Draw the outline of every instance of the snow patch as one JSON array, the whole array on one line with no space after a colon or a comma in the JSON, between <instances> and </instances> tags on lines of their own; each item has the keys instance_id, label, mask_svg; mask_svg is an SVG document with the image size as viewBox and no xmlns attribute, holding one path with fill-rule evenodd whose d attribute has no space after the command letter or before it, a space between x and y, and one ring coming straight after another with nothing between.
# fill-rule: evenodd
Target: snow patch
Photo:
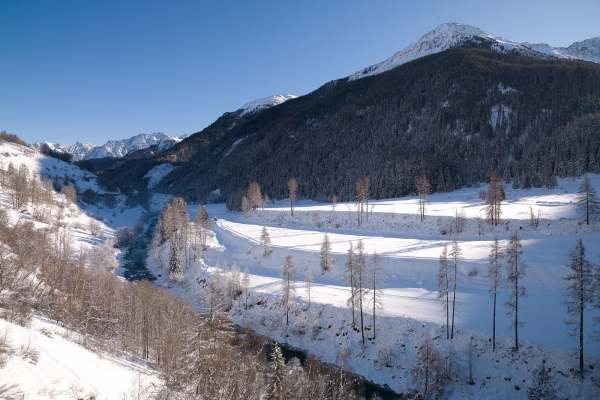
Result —
<instances>
[{"instance_id":1,"label":"snow patch","mask_svg":"<svg viewBox=\"0 0 600 400\"><path fill-rule=\"evenodd\" d=\"M177 167L172 165L173 164L165 163L157 166L148 171L143 177L149 179L148 184L148 188L150 189L154 187L165 177Z\"/></svg>"},{"instance_id":2,"label":"snow patch","mask_svg":"<svg viewBox=\"0 0 600 400\"><path fill-rule=\"evenodd\" d=\"M242 111L241 116L258 112L263 110L283 103L291 99L298 98L294 95L289 94L287 95L275 95L264 98L258 99L251 102L245 104L240 108Z\"/></svg>"}]
</instances>

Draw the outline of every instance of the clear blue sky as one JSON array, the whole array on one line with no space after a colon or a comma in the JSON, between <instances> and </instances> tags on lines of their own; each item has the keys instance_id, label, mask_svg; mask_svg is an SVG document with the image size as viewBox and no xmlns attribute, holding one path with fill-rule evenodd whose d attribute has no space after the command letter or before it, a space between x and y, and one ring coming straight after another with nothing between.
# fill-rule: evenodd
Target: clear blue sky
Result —
<instances>
[{"instance_id":1,"label":"clear blue sky","mask_svg":"<svg viewBox=\"0 0 600 400\"><path fill-rule=\"evenodd\" d=\"M97 144L159 130L172 135L190 134L203 129L226 111L234 111L247 102L274 94L306 94L333 79L342 78L362 68L381 61L411 44L443 22L457 22L475 26L494 36L501 36L519 41L540 42L562 46L600 35L600 0L578 1L392 1L382 0L360 1L259 1L125 1L96 0L80 1L18 1L0 0L0 129L18 135L27 142L48 141L69 144L79 141Z\"/></svg>"}]
</instances>

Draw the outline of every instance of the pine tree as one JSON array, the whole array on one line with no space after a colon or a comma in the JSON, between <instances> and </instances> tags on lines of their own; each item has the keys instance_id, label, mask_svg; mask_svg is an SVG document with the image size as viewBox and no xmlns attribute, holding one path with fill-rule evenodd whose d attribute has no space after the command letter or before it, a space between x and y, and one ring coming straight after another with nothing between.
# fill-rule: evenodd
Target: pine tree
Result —
<instances>
[{"instance_id":1,"label":"pine tree","mask_svg":"<svg viewBox=\"0 0 600 400\"><path fill-rule=\"evenodd\" d=\"M549 373L550 369L545 367L545 360L542 360L542 364L539 369L535 369L533 372L533 386L527 388L526 393L529 400L553 400L557 399L555 384L552 377Z\"/></svg>"},{"instance_id":2,"label":"pine tree","mask_svg":"<svg viewBox=\"0 0 600 400\"><path fill-rule=\"evenodd\" d=\"M247 267L245 267L244 272L244 274L242 279L242 283L244 292L245 300L245 308L247 309L248 305L248 301L250 290L250 275Z\"/></svg>"},{"instance_id":3,"label":"pine tree","mask_svg":"<svg viewBox=\"0 0 600 400\"><path fill-rule=\"evenodd\" d=\"M294 267L291 255L287 255L282 269L281 278L281 288L282 286L281 302L285 310L286 318L286 324L289 324L289 312L292 306L292 298L296 293L296 285L297 277L295 267Z\"/></svg>"},{"instance_id":4,"label":"pine tree","mask_svg":"<svg viewBox=\"0 0 600 400\"><path fill-rule=\"evenodd\" d=\"M583 378L584 370L584 310L593 300L593 283L592 264L585 259L585 249L580 238L576 243L575 248L569 251L569 257L571 261L567 266L571 269L570 274L563 278L569 283L565 295L569 298L562 303L566 305L569 318L565 323L574 328L568 335L572 337L579 337L579 361L580 373Z\"/></svg>"},{"instance_id":5,"label":"pine tree","mask_svg":"<svg viewBox=\"0 0 600 400\"><path fill-rule=\"evenodd\" d=\"M431 186L426 176L421 174L417 181L417 191L419 198L419 216L422 223L425 217L426 205L429 201L429 195L431 192Z\"/></svg>"},{"instance_id":6,"label":"pine tree","mask_svg":"<svg viewBox=\"0 0 600 400\"><path fill-rule=\"evenodd\" d=\"M351 309L352 313L352 327L355 328L355 302L356 298L355 291L356 286L355 283L355 257L354 250L352 242L350 242L350 246L347 253L347 259L345 264L346 268L344 276L342 281L348 281L350 288L350 295L347 301L347 306Z\"/></svg>"},{"instance_id":7,"label":"pine tree","mask_svg":"<svg viewBox=\"0 0 600 400\"><path fill-rule=\"evenodd\" d=\"M284 383L287 373L285 362L281 349L276 342L271 353L270 371L268 377L268 386L266 399L271 400L280 399L284 391Z\"/></svg>"},{"instance_id":8,"label":"pine tree","mask_svg":"<svg viewBox=\"0 0 600 400\"><path fill-rule=\"evenodd\" d=\"M596 191L592 184L587 175L586 175L583 180L579 188L577 199L577 211L584 214L586 223L589 225L589 221L595 217L600 213L600 203L596 195Z\"/></svg>"},{"instance_id":9,"label":"pine tree","mask_svg":"<svg viewBox=\"0 0 600 400\"><path fill-rule=\"evenodd\" d=\"M515 331L515 351L519 351L518 336L518 327L524 325L523 321L519 321L519 312L520 308L519 303L520 298L526 297L526 292L525 288L520 281L525 275L526 264L522 260L523 253L521 240L517 232L513 232L510 237L505 254L506 258L507 278L512 288L512 292L509 299L506 303L507 315L514 315L514 319L511 325Z\"/></svg>"},{"instance_id":10,"label":"pine tree","mask_svg":"<svg viewBox=\"0 0 600 400\"><path fill-rule=\"evenodd\" d=\"M489 257L490 265L486 277L490 278L492 283L490 288L490 292L493 298L493 336L492 340L493 346L493 351L495 351L496 335L496 303L498 289L502 281L502 261L504 256L497 237L496 236L491 246Z\"/></svg>"},{"instance_id":11,"label":"pine tree","mask_svg":"<svg viewBox=\"0 0 600 400\"><path fill-rule=\"evenodd\" d=\"M323 274L328 271L333 269L334 265L334 260L331 253L331 244L327 233L325 233L322 244L321 248L320 259L320 266Z\"/></svg>"},{"instance_id":12,"label":"pine tree","mask_svg":"<svg viewBox=\"0 0 600 400\"><path fill-rule=\"evenodd\" d=\"M174 239L172 237L170 244L170 252L168 270L169 276L173 278L182 272L180 262L177 246Z\"/></svg>"},{"instance_id":13,"label":"pine tree","mask_svg":"<svg viewBox=\"0 0 600 400\"><path fill-rule=\"evenodd\" d=\"M440 265L438 275L438 299L445 300L443 307L446 312L446 338L449 339L450 337L450 325L449 314L450 310L449 305L450 271L449 267L448 252L447 244L445 242L442 251L439 257L439 263Z\"/></svg>"},{"instance_id":14,"label":"pine tree","mask_svg":"<svg viewBox=\"0 0 600 400\"><path fill-rule=\"evenodd\" d=\"M271 241L270 236L267 230L265 225L264 224L261 233L261 243L263 247L263 258L267 257L271 254L272 250L270 246Z\"/></svg>"},{"instance_id":15,"label":"pine tree","mask_svg":"<svg viewBox=\"0 0 600 400\"><path fill-rule=\"evenodd\" d=\"M313 274L311 269L309 268L308 267L305 273L305 288L307 293L308 299L308 307L310 307L311 299L311 287L313 279Z\"/></svg>"},{"instance_id":16,"label":"pine tree","mask_svg":"<svg viewBox=\"0 0 600 400\"><path fill-rule=\"evenodd\" d=\"M364 309L363 304L366 292L366 254L364 250L364 244L361 238L358 242L356 247L357 251L355 262L355 283L356 287L355 294L357 298L356 301L359 309L360 315L361 332L363 347L365 343L364 330Z\"/></svg>"},{"instance_id":17,"label":"pine tree","mask_svg":"<svg viewBox=\"0 0 600 400\"><path fill-rule=\"evenodd\" d=\"M449 254L451 260L450 264L451 278L451 283L453 286L453 292L452 313L451 332L450 339L453 339L454 328L455 314L456 305L457 285L458 276L457 272L459 263L462 259L462 251L460 246L457 240L455 240Z\"/></svg>"}]
</instances>

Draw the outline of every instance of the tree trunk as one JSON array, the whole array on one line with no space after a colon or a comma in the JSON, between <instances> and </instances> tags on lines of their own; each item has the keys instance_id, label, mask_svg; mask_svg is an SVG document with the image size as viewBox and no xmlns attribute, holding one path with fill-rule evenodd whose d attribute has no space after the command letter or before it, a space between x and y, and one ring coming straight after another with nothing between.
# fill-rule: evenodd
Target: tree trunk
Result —
<instances>
[{"instance_id":1,"label":"tree trunk","mask_svg":"<svg viewBox=\"0 0 600 400\"><path fill-rule=\"evenodd\" d=\"M495 353L495 340L496 334L495 336L496 326L496 288L494 288L493 301L493 339L492 337L493 343L493 350Z\"/></svg>"}]
</instances>

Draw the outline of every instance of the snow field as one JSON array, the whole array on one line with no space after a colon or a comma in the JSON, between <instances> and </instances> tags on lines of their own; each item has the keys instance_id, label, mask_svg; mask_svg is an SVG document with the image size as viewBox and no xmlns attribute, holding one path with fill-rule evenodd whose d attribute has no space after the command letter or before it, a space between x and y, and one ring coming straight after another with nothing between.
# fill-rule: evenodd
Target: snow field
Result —
<instances>
[{"instance_id":1,"label":"snow field","mask_svg":"<svg viewBox=\"0 0 600 400\"><path fill-rule=\"evenodd\" d=\"M331 203L299 202L292 218L288 208L282 209L279 202L247 215L228 212L223 205L208 205L209 216L219 219L214 225L215 239L202 262L186 270L183 283L171 282L164 276L157 283L196 298L202 290L197 281L210 278L216 262L250 269L253 297L252 307L247 311L237 303L230 313L237 324L249 327L295 347L305 349L333 363L343 354L349 354L350 366L370 380L389 386L398 391L407 390L411 384L408 374L415 359L415 350L428 335L447 354L453 351L463 354L471 336L478 349L477 380L475 387L464 385L464 367L456 389L457 395L478 398L476 388L488 387L491 397L525 397L525 388L531 384L532 371L544 358L563 387L561 393L571 397L584 397L598 390L590 378L599 379L591 369L583 383L572 377L571 369L577 368L576 343L568 335L564 324L567 314L562 302L568 252L582 237L588 259L597 264L600 251L599 223L595 222L589 226L581 223L574 204L580 180L561 179L556 189L511 190L507 187L507 199L502 206L502 225L491 228L483 219L484 202L478 198L478 191L487 189L486 185L431 196L424 223L419 222L417 215L418 201L413 197L369 202L369 221L358 227L354 204L337 203L334 213ZM360 334L350 330L351 314L345 307L349 292L348 284L342 281L347 250L350 242L355 243L362 238L369 256L376 250L384 267L383 316L376 342L361 349ZM497 235L505 248L509 234L517 230L522 238L524 262L529 266L523 282L529 296L521 300L520 318L526 325L518 330L522 349L518 355L511 352L514 330L510 328L512 317L505 315L504 303L508 298L509 289L502 289L498 296L497 327L497 355L491 352L492 301L488 291L490 283L486 276L490 244ZM437 297L437 276L440 252L444 243L451 246L454 239L459 240L465 258L459 266L456 331L458 337L452 341L445 340L445 314ZM289 253L292 257L298 276L296 313L290 319L290 326L285 326L285 315L277 303L280 291L279 276L285 257ZM325 231L329 234L337 267L322 275L319 266L319 252ZM450 227L456 211L465 210L467 223L461 234L442 234L440 227ZM263 224L268 228L273 251L268 258L263 258L260 235ZM586 366L598 359L599 344L586 337ZM313 271L311 308L305 312L307 298L303 282L307 268ZM530 226L530 206L542 215L539 226L536 230ZM381 367L380 355L390 351L394 354L392 367ZM590 334L594 312L586 313L585 325ZM600 176L591 176L594 187L600 187ZM406 342L402 352L398 346L401 340ZM189 206L192 219L196 206ZM371 316L366 316L366 326L370 325Z\"/></svg>"}]
</instances>

